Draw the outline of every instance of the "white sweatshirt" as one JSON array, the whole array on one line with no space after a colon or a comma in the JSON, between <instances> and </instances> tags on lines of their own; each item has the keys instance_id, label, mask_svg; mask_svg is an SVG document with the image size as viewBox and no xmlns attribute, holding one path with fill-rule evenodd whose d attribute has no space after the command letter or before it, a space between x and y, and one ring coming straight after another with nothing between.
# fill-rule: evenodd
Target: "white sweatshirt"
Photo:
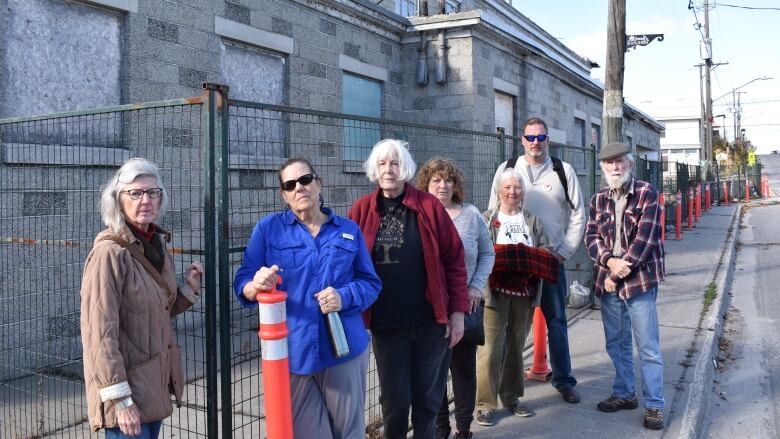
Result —
<instances>
[{"instance_id":1,"label":"white sweatshirt","mask_svg":"<svg viewBox=\"0 0 780 439\"><path fill-rule=\"evenodd\" d=\"M521 156L514 167L522 174L525 190L523 208L537 216L543 224L545 233L551 244L555 253L567 260L571 258L582 240L586 223L585 212L582 194L577 176L572 166L562 161L568 185L569 195L575 209L570 209L566 200L562 185L557 174L553 170L552 161L548 155L536 179L532 180L530 165L525 161L525 156ZM498 201L497 195L498 179L508 163L504 161L497 169L493 180L488 209L494 208Z\"/></svg>"}]
</instances>

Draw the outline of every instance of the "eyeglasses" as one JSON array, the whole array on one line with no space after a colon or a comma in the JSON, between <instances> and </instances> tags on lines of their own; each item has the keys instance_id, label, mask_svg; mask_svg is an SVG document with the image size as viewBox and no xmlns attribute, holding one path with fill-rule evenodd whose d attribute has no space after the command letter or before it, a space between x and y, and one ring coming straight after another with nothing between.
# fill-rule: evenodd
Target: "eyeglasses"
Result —
<instances>
[{"instance_id":1,"label":"eyeglasses","mask_svg":"<svg viewBox=\"0 0 780 439\"><path fill-rule=\"evenodd\" d=\"M548 139L548 135L544 134L541 134L539 135L524 135L523 137L529 142L533 142L538 139L539 142L543 142Z\"/></svg>"},{"instance_id":2,"label":"eyeglasses","mask_svg":"<svg viewBox=\"0 0 780 439\"><path fill-rule=\"evenodd\" d=\"M144 194L148 195L150 199L156 199L162 196L162 188L150 188L152 189L144 190L137 189L121 191L122 192L128 194L132 200L138 200L142 198Z\"/></svg>"},{"instance_id":3,"label":"eyeglasses","mask_svg":"<svg viewBox=\"0 0 780 439\"><path fill-rule=\"evenodd\" d=\"M301 176L297 179L292 180L284 181L281 185L282 190L289 192L289 191L293 191L296 187L296 183L299 183L304 186L310 184L318 176L313 173L309 173Z\"/></svg>"}]
</instances>

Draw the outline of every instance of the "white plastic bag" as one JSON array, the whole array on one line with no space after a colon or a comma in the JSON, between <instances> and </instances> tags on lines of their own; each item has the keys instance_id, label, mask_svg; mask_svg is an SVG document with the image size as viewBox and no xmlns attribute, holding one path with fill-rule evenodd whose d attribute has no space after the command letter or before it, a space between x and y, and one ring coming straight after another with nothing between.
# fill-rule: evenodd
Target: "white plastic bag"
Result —
<instances>
[{"instance_id":1,"label":"white plastic bag","mask_svg":"<svg viewBox=\"0 0 780 439\"><path fill-rule=\"evenodd\" d=\"M569 288L569 307L578 309L590 305L590 289L580 284L575 280Z\"/></svg>"}]
</instances>

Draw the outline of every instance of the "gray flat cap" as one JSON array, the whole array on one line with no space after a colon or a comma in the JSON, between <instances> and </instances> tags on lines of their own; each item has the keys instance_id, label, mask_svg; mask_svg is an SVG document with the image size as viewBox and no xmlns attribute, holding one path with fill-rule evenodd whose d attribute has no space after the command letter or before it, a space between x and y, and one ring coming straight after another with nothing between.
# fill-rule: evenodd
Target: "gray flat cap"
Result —
<instances>
[{"instance_id":1,"label":"gray flat cap","mask_svg":"<svg viewBox=\"0 0 780 439\"><path fill-rule=\"evenodd\" d=\"M622 143L617 142L613 142L608 144L602 148L598 155L598 160L603 161L613 159L629 153L631 152L631 148L627 145Z\"/></svg>"}]
</instances>

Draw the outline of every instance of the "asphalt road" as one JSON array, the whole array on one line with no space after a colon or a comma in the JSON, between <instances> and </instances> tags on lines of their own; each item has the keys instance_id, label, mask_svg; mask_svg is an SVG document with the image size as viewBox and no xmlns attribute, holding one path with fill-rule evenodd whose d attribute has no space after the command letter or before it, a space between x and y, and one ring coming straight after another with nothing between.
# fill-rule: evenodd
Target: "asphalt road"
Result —
<instances>
[{"instance_id":1,"label":"asphalt road","mask_svg":"<svg viewBox=\"0 0 780 439\"><path fill-rule=\"evenodd\" d=\"M724 332L719 342L720 347L708 421L708 431L702 436L712 438L780 438L780 293L780 219L780 199L775 198L747 208L742 221L734 274L730 295L731 306L724 317ZM780 195L780 155L766 155L760 157L773 189L773 195Z\"/></svg>"}]
</instances>

